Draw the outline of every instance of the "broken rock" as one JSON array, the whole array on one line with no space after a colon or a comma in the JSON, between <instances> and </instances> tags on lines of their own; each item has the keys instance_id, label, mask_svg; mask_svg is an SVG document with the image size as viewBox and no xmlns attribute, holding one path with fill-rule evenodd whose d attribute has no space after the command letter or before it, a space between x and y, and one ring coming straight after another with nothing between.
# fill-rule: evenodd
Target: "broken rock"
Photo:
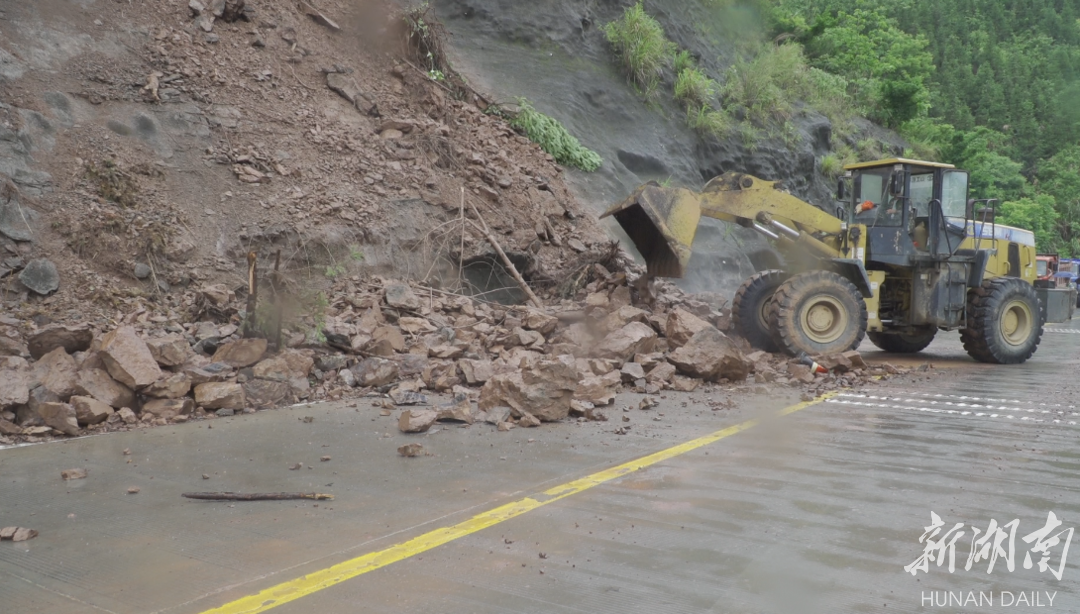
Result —
<instances>
[{"instance_id":1,"label":"broken rock","mask_svg":"<svg viewBox=\"0 0 1080 614\"><path fill-rule=\"evenodd\" d=\"M83 426L97 424L103 422L114 412L113 408L106 404L90 397L78 396L71 396L70 403L75 411L76 419L78 424Z\"/></svg>"},{"instance_id":2,"label":"broken rock","mask_svg":"<svg viewBox=\"0 0 1080 614\"><path fill-rule=\"evenodd\" d=\"M157 399L146 402L143 406L142 411L145 414L150 414L158 418L162 418L167 420L182 415L189 415L194 412L195 404L191 398L185 397L186 398L166 399Z\"/></svg>"},{"instance_id":3,"label":"broken rock","mask_svg":"<svg viewBox=\"0 0 1080 614\"><path fill-rule=\"evenodd\" d=\"M254 365L262 359L266 352L268 343L265 339L253 338L247 338L223 344L214 354L211 361L224 363L234 368L238 369Z\"/></svg>"},{"instance_id":4,"label":"broken rock","mask_svg":"<svg viewBox=\"0 0 1080 614\"><path fill-rule=\"evenodd\" d=\"M473 423L475 419L472 414L472 407L470 402L466 396L461 396L452 404L437 407L437 420L447 420L464 422L469 424Z\"/></svg>"},{"instance_id":5,"label":"broken rock","mask_svg":"<svg viewBox=\"0 0 1080 614\"><path fill-rule=\"evenodd\" d=\"M669 355L669 361L682 373L709 381L715 381L724 378L734 381L744 380L749 372L750 364L736 345L725 334L710 326L695 333L686 344Z\"/></svg>"},{"instance_id":6,"label":"broken rock","mask_svg":"<svg viewBox=\"0 0 1080 614\"><path fill-rule=\"evenodd\" d=\"M381 358L374 357L363 360L351 368L356 378L358 386L370 387L375 386L382 386L393 382L398 376L399 368L396 362Z\"/></svg>"},{"instance_id":7,"label":"broken rock","mask_svg":"<svg viewBox=\"0 0 1080 614\"><path fill-rule=\"evenodd\" d=\"M708 322L681 308L674 309L669 315L664 330L665 337L676 346L681 346L685 344L699 331L711 326Z\"/></svg>"},{"instance_id":8,"label":"broken rock","mask_svg":"<svg viewBox=\"0 0 1080 614\"><path fill-rule=\"evenodd\" d=\"M0 369L0 410L6 410L17 406L26 404L29 399L29 376L25 371L9 369Z\"/></svg>"},{"instance_id":9,"label":"broken rock","mask_svg":"<svg viewBox=\"0 0 1080 614\"><path fill-rule=\"evenodd\" d=\"M146 341L147 346L156 362L163 367L174 367L183 365L195 354L183 336L176 334L171 334L166 336L152 339Z\"/></svg>"},{"instance_id":10,"label":"broken rock","mask_svg":"<svg viewBox=\"0 0 1080 614\"><path fill-rule=\"evenodd\" d=\"M595 405L606 405L612 403L616 395L616 388L622 379L619 371L613 371L603 376L590 376L581 380L574 393L573 398L580 401L586 401Z\"/></svg>"},{"instance_id":11,"label":"broken rock","mask_svg":"<svg viewBox=\"0 0 1080 614\"><path fill-rule=\"evenodd\" d=\"M417 457L423 455L423 446L418 443L410 443L398 447L397 450L400 455L406 457Z\"/></svg>"},{"instance_id":12,"label":"broken rock","mask_svg":"<svg viewBox=\"0 0 1080 614\"><path fill-rule=\"evenodd\" d=\"M632 322L622 328L611 333L603 340L596 351L596 355L602 358L614 359L624 362L629 360L636 354L650 352L657 338L656 332L649 326L640 322Z\"/></svg>"},{"instance_id":13,"label":"broken rock","mask_svg":"<svg viewBox=\"0 0 1080 614\"><path fill-rule=\"evenodd\" d=\"M129 407L135 405L135 396L131 389L116 381L103 369L92 368L83 370L78 373L78 395L89 396L114 408Z\"/></svg>"},{"instance_id":14,"label":"broken rock","mask_svg":"<svg viewBox=\"0 0 1080 614\"><path fill-rule=\"evenodd\" d=\"M222 382L220 383L204 383L195 387L195 403L207 409L228 409L239 410L245 407L245 397L243 387L239 384Z\"/></svg>"},{"instance_id":15,"label":"broken rock","mask_svg":"<svg viewBox=\"0 0 1080 614\"><path fill-rule=\"evenodd\" d=\"M402 283L391 283L386 286L385 291L385 299L387 304L391 307L412 311L418 311L422 304L409 285Z\"/></svg>"},{"instance_id":16,"label":"broken rock","mask_svg":"<svg viewBox=\"0 0 1080 614\"><path fill-rule=\"evenodd\" d=\"M186 396L190 390L192 385L190 377L183 373L172 373L147 387L141 392L146 396L159 399L176 399Z\"/></svg>"},{"instance_id":17,"label":"broken rock","mask_svg":"<svg viewBox=\"0 0 1080 614\"><path fill-rule=\"evenodd\" d=\"M69 403L49 402L39 404L37 408L37 412L43 420L45 425L67 435L72 436L79 434L79 427L75 410Z\"/></svg>"},{"instance_id":18,"label":"broken rock","mask_svg":"<svg viewBox=\"0 0 1080 614\"><path fill-rule=\"evenodd\" d=\"M103 336L100 353L109 373L113 378L129 387L137 390L146 387L161 378L162 374L161 370L146 344L131 326L123 326Z\"/></svg>"},{"instance_id":19,"label":"broken rock","mask_svg":"<svg viewBox=\"0 0 1080 614\"><path fill-rule=\"evenodd\" d=\"M30 290L40 295L47 295L57 290L60 282L59 273L54 263L48 259L40 258L32 261L25 266L19 275L20 282Z\"/></svg>"},{"instance_id":20,"label":"broken rock","mask_svg":"<svg viewBox=\"0 0 1080 614\"><path fill-rule=\"evenodd\" d=\"M416 411L410 410L406 410L399 416L398 426L400 431L408 433L418 433L427 431L438 418L438 412L431 410Z\"/></svg>"},{"instance_id":21,"label":"broken rock","mask_svg":"<svg viewBox=\"0 0 1080 614\"><path fill-rule=\"evenodd\" d=\"M41 358L34 366L34 374L45 388L64 400L79 392L77 367L75 361L62 347L58 347Z\"/></svg>"},{"instance_id":22,"label":"broken rock","mask_svg":"<svg viewBox=\"0 0 1080 614\"><path fill-rule=\"evenodd\" d=\"M291 398L292 389L289 383L285 382L257 379L243 383L247 403L251 406L260 409L274 407L283 403ZM350 373L347 369L344 373Z\"/></svg>"}]
</instances>

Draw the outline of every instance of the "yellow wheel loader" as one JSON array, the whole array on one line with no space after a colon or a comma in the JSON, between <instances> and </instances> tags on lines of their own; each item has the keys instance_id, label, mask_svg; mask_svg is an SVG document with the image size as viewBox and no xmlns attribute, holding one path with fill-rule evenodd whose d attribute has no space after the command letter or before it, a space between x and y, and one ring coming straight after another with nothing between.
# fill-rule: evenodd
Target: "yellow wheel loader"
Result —
<instances>
[{"instance_id":1,"label":"yellow wheel loader","mask_svg":"<svg viewBox=\"0 0 1080 614\"><path fill-rule=\"evenodd\" d=\"M785 259L785 268L760 272L743 283L732 302L735 329L757 348L813 356L856 349L866 335L878 347L891 352L916 353L930 344L938 330L959 330L966 351L978 361L993 363L1023 363L1036 351L1048 315L1034 292L1036 253L1034 235L1031 231L995 224L995 200L968 199L968 173L946 164L896 158L846 166L837 188L838 207L829 213L784 192L779 184L732 171L710 180L700 192L648 183L602 215L614 217L645 259L650 277L683 277L691 257L691 246L702 215L751 228L767 238ZM1064 321L1056 313L1049 321Z\"/></svg>"}]
</instances>

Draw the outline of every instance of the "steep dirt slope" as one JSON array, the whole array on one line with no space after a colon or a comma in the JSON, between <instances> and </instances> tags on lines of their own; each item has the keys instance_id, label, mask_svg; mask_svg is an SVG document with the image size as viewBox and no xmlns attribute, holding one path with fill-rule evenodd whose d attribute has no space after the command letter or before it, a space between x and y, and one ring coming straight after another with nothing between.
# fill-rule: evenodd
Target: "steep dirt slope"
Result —
<instances>
[{"instance_id":1,"label":"steep dirt slope","mask_svg":"<svg viewBox=\"0 0 1080 614\"><path fill-rule=\"evenodd\" d=\"M306 3L251 1L234 15L213 16L213 10L246 5L236 0L189 4L187 0L140 3L95 1L22 0L5 3L0 48L0 173L11 179L0 216L9 232L0 238L7 262L1 272L9 306L59 317L109 310L137 296L151 296L162 308L179 306L178 294L192 282L246 286L246 254L253 250L264 267L279 249L286 271L314 288L349 272L383 273L457 285L456 263L489 259L490 247L470 225L462 242L460 223L451 237L447 231L460 214L462 188L521 267L536 280L559 278L605 237L591 217L584 215L549 157L506 125L401 59L402 18L375 2L319 2L323 20ZM17 282L21 266L41 257L57 264L60 290L44 299Z\"/></svg>"}]
</instances>

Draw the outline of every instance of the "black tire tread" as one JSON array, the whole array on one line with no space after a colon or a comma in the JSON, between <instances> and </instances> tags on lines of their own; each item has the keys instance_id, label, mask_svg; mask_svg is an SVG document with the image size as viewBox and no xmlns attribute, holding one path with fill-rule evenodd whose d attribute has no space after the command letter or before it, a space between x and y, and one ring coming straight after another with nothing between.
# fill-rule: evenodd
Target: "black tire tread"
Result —
<instances>
[{"instance_id":1,"label":"black tire tread","mask_svg":"<svg viewBox=\"0 0 1080 614\"><path fill-rule=\"evenodd\" d=\"M936 334L936 329L932 329L929 334L919 336L915 336L896 334L890 334L879 332L867 332L867 337L875 346L884 351L892 353L918 353L930 345L934 339Z\"/></svg>"},{"instance_id":2,"label":"black tire tread","mask_svg":"<svg viewBox=\"0 0 1080 614\"><path fill-rule=\"evenodd\" d=\"M769 328L761 329L758 325L756 312L762 294L768 293L766 300L771 300L776 289L790 277L789 273L775 268L757 273L744 281L736 293L732 305L732 319L733 329L741 334L752 347L769 352L778 351Z\"/></svg>"},{"instance_id":3,"label":"black tire tread","mask_svg":"<svg viewBox=\"0 0 1080 614\"><path fill-rule=\"evenodd\" d=\"M1033 287L1019 278L999 277L984 281L980 287L969 290L968 299L968 327L960 332L965 351L977 361L994 364L1021 364L1032 356L1040 343L1043 330L1043 311ZM1027 296L1034 304L1033 314L1038 320L1033 341L1019 351L1011 351L999 341L993 328L996 323L996 314L1002 303L1018 292Z\"/></svg>"}]
</instances>

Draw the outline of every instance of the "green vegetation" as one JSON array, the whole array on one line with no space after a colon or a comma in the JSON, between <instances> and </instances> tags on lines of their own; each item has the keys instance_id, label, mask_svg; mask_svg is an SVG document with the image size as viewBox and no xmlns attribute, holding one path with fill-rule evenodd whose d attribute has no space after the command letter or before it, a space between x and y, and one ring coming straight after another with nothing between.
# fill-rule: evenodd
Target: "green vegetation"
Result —
<instances>
[{"instance_id":1,"label":"green vegetation","mask_svg":"<svg viewBox=\"0 0 1080 614\"><path fill-rule=\"evenodd\" d=\"M688 107L703 107L712 103L717 91L716 83L695 66L687 66L678 73L674 88L674 98Z\"/></svg>"},{"instance_id":2,"label":"green vegetation","mask_svg":"<svg viewBox=\"0 0 1080 614\"><path fill-rule=\"evenodd\" d=\"M766 16L768 37L785 36L789 45L802 45L810 66L846 80L846 100L859 114L898 130L911 145L909 155L950 162L971 172L971 197L1001 199L1000 221L1034 230L1040 250L1080 256L1080 109L1075 101L1080 97L1080 0L967 0L952 2L930 0L750 0Z\"/></svg>"},{"instance_id":3,"label":"green vegetation","mask_svg":"<svg viewBox=\"0 0 1080 614\"><path fill-rule=\"evenodd\" d=\"M687 123L691 128L700 133L720 137L727 136L730 132L732 127L730 118L726 113L712 109L706 105L688 108L687 113Z\"/></svg>"},{"instance_id":4,"label":"green vegetation","mask_svg":"<svg viewBox=\"0 0 1080 614\"><path fill-rule=\"evenodd\" d=\"M621 19L606 24L603 29L605 36L616 52L627 76L646 99L655 95L665 68L669 65L675 51L675 45L667 39L661 26L655 19L647 14L640 2L626 9Z\"/></svg>"},{"instance_id":5,"label":"green vegetation","mask_svg":"<svg viewBox=\"0 0 1080 614\"><path fill-rule=\"evenodd\" d=\"M539 145L546 152L555 158L558 163L591 172L599 168L602 162L600 156L595 152L586 148L556 120L535 110L529 101L523 98L518 99L519 110L510 122L511 126L521 131L531 140Z\"/></svg>"}]
</instances>

